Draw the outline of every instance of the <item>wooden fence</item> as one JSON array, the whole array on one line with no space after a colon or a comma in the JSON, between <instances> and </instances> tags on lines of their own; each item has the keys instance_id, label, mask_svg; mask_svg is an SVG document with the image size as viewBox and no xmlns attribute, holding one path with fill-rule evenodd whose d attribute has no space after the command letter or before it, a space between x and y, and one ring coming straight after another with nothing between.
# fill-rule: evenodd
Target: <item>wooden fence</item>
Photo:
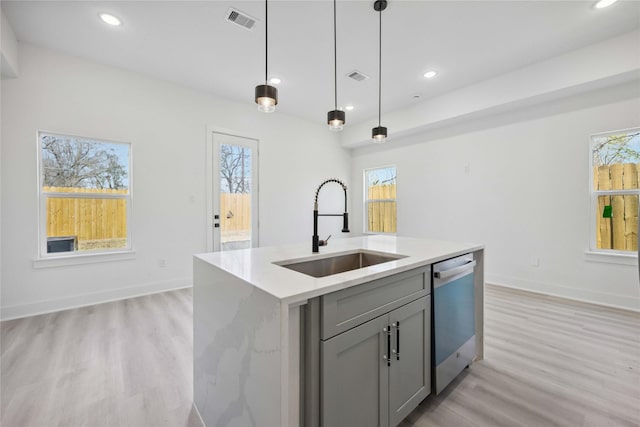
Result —
<instances>
[{"instance_id":1,"label":"wooden fence","mask_svg":"<svg viewBox=\"0 0 640 427\"><path fill-rule=\"evenodd\" d=\"M221 232L226 232L244 230L250 230L251 228L250 218L251 206L251 194L235 193L220 193L220 216Z\"/></svg>"},{"instance_id":2,"label":"wooden fence","mask_svg":"<svg viewBox=\"0 0 640 427\"><path fill-rule=\"evenodd\" d=\"M110 239L126 239L127 233L126 210L126 201L121 199L79 198L48 197L47 202L47 237L77 236L79 242L85 240L91 241ZM637 247L638 195L626 195L622 196L598 196L596 219L597 248L635 251ZM376 232L396 232L397 228L396 202L374 200L396 199L396 184L371 186L368 190L368 230ZM628 189L640 189L640 164L627 163L593 168L595 190ZM250 230L251 194L221 193L221 231L227 233L237 231ZM60 187L43 187L44 192L126 194L128 190L91 189ZM604 207L608 205L612 206L612 218L603 218Z\"/></svg>"},{"instance_id":3,"label":"wooden fence","mask_svg":"<svg viewBox=\"0 0 640 427\"><path fill-rule=\"evenodd\" d=\"M127 231L126 212L126 199L76 198L56 197L47 197L46 213L47 211L46 228L48 237L77 236L80 248L83 249L81 242L87 241L110 240L116 242L106 247L120 247L126 244ZM61 187L43 187L43 192L79 193L116 194L127 194L128 190L93 189Z\"/></svg>"},{"instance_id":4,"label":"wooden fence","mask_svg":"<svg viewBox=\"0 0 640 427\"><path fill-rule=\"evenodd\" d=\"M368 214L369 226L368 230L376 232L388 232L392 233L396 232L397 228L396 202L383 201L377 202L375 200L396 199L396 184L391 185L378 185L370 187L368 191L368 196L369 200L374 200L368 204L369 216ZM251 194L221 193L220 198L221 205L220 216L221 232L231 235L235 232L247 231L251 228L250 220L251 198Z\"/></svg>"},{"instance_id":5,"label":"wooden fence","mask_svg":"<svg viewBox=\"0 0 640 427\"><path fill-rule=\"evenodd\" d=\"M637 224L638 218L638 195L622 195L620 196L598 196L596 219L596 231L597 247L603 249L629 250L633 251L637 250L638 234ZM639 189L639 164L625 163L627 164L615 164L607 166L594 167L594 190L606 190ZM612 218L603 218L604 206L612 206Z\"/></svg>"},{"instance_id":6,"label":"wooden fence","mask_svg":"<svg viewBox=\"0 0 640 427\"><path fill-rule=\"evenodd\" d=\"M395 233L397 229L397 222L396 201L383 201L377 202L374 200L396 199L396 184L389 184L387 185L376 185L368 188L368 231L375 232L382 232Z\"/></svg>"},{"instance_id":7,"label":"wooden fence","mask_svg":"<svg viewBox=\"0 0 640 427\"><path fill-rule=\"evenodd\" d=\"M126 246L127 229L126 214L126 201L120 199L47 197L46 216L47 237L77 236L79 250L88 249ZM245 239L250 227L251 194L221 193L221 231L231 240ZM127 190L92 189L61 187L43 187L43 192L115 194L127 194Z\"/></svg>"},{"instance_id":8,"label":"wooden fence","mask_svg":"<svg viewBox=\"0 0 640 427\"><path fill-rule=\"evenodd\" d=\"M368 209L369 231L395 233L397 228L396 202L384 201L377 202L374 200L395 199L396 197L396 185L380 185L369 187L368 199L373 201L368 203ZM250 220L251 198L251 194L221 193L220 198L221 208L220 213L221 217L220 221L222 233L231 234L247 230L251 227Z\"/></svg>"}]
</instances>

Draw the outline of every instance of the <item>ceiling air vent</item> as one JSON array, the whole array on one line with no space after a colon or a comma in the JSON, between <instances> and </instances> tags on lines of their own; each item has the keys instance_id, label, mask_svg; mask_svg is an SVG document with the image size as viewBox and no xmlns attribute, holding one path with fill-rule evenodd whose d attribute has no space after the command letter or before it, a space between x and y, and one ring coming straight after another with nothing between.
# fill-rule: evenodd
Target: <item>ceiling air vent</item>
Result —
<instances>
[{"instance_id":1,"label":"ceiling air vent","mask_svg":"<svg viewBox=\"0 0 640 427\"><path fill-rule=\"evenodd\" d=\"M351 78L359 82L361 82L369 78L370 77L356 70L353 71L347 74L347 77Z\"/></svg>"},{"instance_id":2,"label":"ceiling air vent","mask_svg":"<svg viewBox=\"0 0 640 427\"><path fill-rule=\"evenodd\" d=\"M242 12L232 8L227 10L226 17L225 17L227 21L234 23L248 30L252 30L255 25L257 20Z\"/></svg>"}]
</instances>

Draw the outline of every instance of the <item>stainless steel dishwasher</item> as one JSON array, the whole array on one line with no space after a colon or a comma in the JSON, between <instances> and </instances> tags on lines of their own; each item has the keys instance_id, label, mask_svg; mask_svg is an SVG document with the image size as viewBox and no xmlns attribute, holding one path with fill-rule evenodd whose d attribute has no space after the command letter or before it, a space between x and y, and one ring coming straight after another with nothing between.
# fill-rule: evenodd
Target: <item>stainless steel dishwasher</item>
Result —
<instances>
[{"instance_id":1,"label":"stainless steel dishwasher","mask_svg":"<svg viewBox=\"0 0 640 427\"><path fill-rule=\"evenodd\" d=\"M475 317L474 270L476 263L472 254L467 254L438 263L433 265L433 293L434 357L435 373L434 377L436 394L440 393L461 371L471 363L475 355Z\"/></svg>"}]
</instances>

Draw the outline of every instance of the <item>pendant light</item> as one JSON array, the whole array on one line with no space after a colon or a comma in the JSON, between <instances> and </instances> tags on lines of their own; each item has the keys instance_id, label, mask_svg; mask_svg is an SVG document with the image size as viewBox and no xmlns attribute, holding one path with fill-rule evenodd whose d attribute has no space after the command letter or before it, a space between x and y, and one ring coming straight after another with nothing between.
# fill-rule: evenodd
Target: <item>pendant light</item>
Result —
<instances>
[{"instance_id":1,"label":"pendant light","mask_svg":"<svg viewBox=\"0 0 640 427\"><path fill-rule=\"evenodd\" d=\"M383 11L387 8L387 0L376 0L374 3L374 10L379 12L379 73L378 96L378 114L378 126L372 129L372 138L374 143L382 143L386 142L387 132L387 128L381 125L381 65L382 61L381 58L382 22L381 16Z\"/></svg>"},{"instance_id":2,"label":"pendant light","mask_svg":"<svg viewBox=\"0 0 640 427\"><path fill-rule=\"evenodd\" d=\"M336 0L333 0L333 9L334 51L334 110L327 112L327 122L331 131L340 131L342 130L346 120L346 115L344 111L338 110L337 105L337 40L336 9Z\"/></svg>"},{"instance_id":3,"label":"pendant light","mask_svg":"<svg viewBox=\"0 0 640 427\"><path fill-rule=\"evenodd\" d=\"M270 113L274 111L277 104L277 88L268 84L268 0L265 0L265 84L256 86L255 91L255 101L258 105L258 110L266 113Z\"/></svg>"}]
</instances>

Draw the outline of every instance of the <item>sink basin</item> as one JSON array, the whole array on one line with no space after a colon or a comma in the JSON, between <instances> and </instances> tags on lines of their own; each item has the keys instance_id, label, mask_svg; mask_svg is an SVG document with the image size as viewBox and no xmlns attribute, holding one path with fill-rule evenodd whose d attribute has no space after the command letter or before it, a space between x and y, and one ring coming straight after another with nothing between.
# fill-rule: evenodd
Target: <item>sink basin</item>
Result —
<instances>
[{"instance_id":1,"label":"sink basin","mask_svg":"<svg viewBox=\"0 0 640 427\"><path fill-rule=\"evenodd\" d=\"M403 255L360 250L355 252L339 254L333 256L305 261L294 260L275 262L274 264L314 277L323 277L341 273L396 260L407 257Z\"/></svg>"}]
</instances>

